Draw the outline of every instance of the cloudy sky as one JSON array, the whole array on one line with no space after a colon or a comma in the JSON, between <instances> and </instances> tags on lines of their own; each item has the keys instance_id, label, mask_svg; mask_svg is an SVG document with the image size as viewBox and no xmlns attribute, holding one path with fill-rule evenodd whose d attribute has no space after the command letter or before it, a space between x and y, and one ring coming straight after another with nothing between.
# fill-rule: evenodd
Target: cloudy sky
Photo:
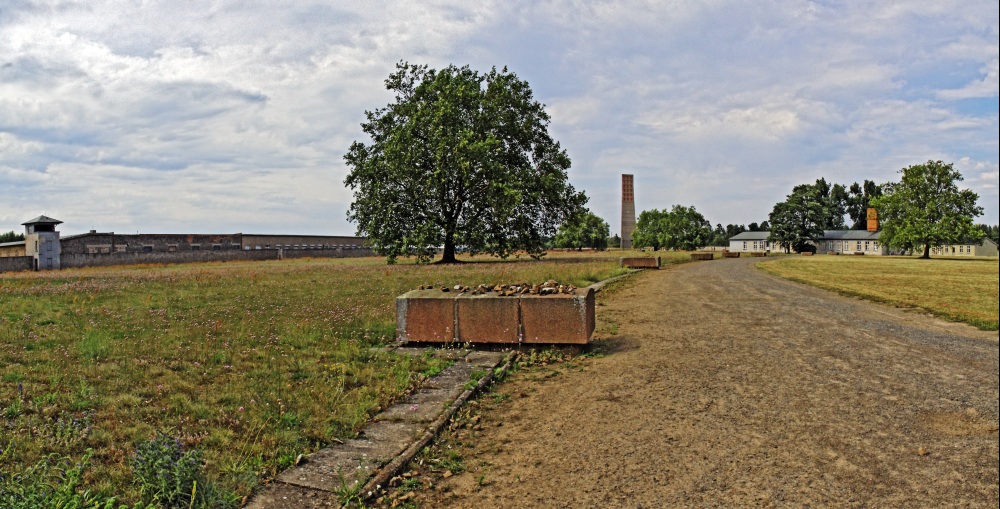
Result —
<instances>
[{"instance_id":1,"label":"cloudy sky","mask_svg":"<svg viewBox=\"0 0 1000 509\"><path fill-rule=\"evenodd\" d=\"M976 222L998 223L998 16L996 0L874 1L449 1L396 2L0 0L0 230L21 230L20 223L42 213L63 220L63 235L91 230L152 233L207 232L354 234L345 212L353 196L342 184L348 171L342 156L353 140L364 140L360 127L364 114L393 100L382 84L397 62L468 65L481 71L506 66L528 82L553 119L549 130L572 157L571 182L590 197L589 207L619 231L621 173L635 174L637 210L692 204L714 224L759 222L798 184L824 177L838 183L898 181L898 169L930 160L954 162L986 211Z\"/></svg>"}]
</instances>

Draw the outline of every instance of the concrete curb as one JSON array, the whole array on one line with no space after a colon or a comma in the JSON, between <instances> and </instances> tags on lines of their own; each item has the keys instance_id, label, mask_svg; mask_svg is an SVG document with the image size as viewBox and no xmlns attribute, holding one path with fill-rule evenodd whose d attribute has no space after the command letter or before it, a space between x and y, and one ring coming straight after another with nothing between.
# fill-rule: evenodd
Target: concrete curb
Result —
<instances>
[{"instance_id":1,"label":"concrete curb","mask_svg":"<svg viewBox=\"0 0 1000 509\"><path fill-rule=\"evenodd\" d=\"M410 395L389 406L367 423L357 438L336 442L304 458L301 463L287 469L276 476L249 499L245 507L255 509L286 507L307 508L342 507L342 500L359 501L376 494L425 447L435 439L460 407L510 369L512 356L508 353L452 349L442 349L438 355L454 358L456 362L434 377L426 381ZM476 370L487 370L472 388L466 388Z\"/></svg>"},{"instance_id":2,"label":"concrete curb","mask_svg":"<svg viewBox=\"0 0 1000 509\"><path fill-rule=\"evenodd\" d=\"M421 438L386 465L361 488L361 496L366 499L378 494L379 490L384 486L388 487L388 482L414 458L423 448L427 446L437 437L457 411L469 400L494 382L495 374L499 373L502 379L506 374L512 363L510 354L505 356L504 363L499 369L492 369L480 379L476 386L463 392L431 425Z\"/></svg>"},{"instance_id":3,"label":"concrete curb","mask_svg":"<svg viewBox=\"0 0 1000 509\"><path fill-rule=\"evenodd\" d=\"M595 293L595 294L601 291L605 285L625 279L643 271L639 269L631 269L629 272L600 281L589 286Z\"/></svg>"}]
</instances>

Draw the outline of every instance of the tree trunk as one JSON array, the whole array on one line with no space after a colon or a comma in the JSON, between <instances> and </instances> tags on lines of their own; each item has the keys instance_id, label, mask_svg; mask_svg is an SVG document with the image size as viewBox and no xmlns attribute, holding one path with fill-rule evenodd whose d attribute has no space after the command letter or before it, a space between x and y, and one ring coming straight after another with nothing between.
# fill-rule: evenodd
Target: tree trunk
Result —
<instances>
[{"instance_id":1,"label":"tree trunk","mask_svg":"<svg viewBox=\"0 0 1000 509\"><path fill-rule=\"evenodd\" d=\"M437 263L450 264L458 263L455 255L456 249L455 250L454 235L452 234L446 234L442 259Z\"/></svg>"},{"instance_id":2,"label":"tree trunk","mask_svg":"<svg viewBox=\"0 0 1000 509\"><path fill-rule=\"evenodd\" d=\"M930 244L925 242L922 256L919 258L924 259L928 259L930 258L929 254L930 250Z\"/></svg>"}]
</instances>

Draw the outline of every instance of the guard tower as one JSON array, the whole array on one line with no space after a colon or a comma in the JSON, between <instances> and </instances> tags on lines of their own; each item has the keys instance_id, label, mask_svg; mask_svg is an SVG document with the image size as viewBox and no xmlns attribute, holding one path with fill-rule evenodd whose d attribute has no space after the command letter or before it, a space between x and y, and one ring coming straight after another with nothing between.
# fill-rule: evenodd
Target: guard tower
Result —
<instances>
[{"instance_id":1,"label":"guard tower","mask_svg":"<svg viewBox=\"0 0 1000 509\"><path fill-rule=\"evenodd\" d=\"M622 197L621 220L621 249L632 249L632 237L636 224L634 197L634 190L633 175L629 174L622 174Z\"/></svg>"},{"instance_id":2,"label":"guard tower","mask_svg":"<svg viewBox=\"0 0 1000 509\"><path fill-rule=\"evenodd\" d=\"M33 257L33 270L51 270L60 268L60 240L59 233L55 229L56 225L63 223L59 220L42 215L22 224L25 228L25 255Z\"/></svg>"}]
</instances>

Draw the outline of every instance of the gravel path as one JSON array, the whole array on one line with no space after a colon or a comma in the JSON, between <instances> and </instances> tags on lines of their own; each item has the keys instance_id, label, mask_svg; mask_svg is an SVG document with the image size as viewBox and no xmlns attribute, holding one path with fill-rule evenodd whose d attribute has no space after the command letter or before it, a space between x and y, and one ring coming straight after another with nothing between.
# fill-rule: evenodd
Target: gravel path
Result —
<instances>
[{"instance_id":1,"label":"gravel path","mask_svg":"<svg viewBox=\"0 0 1000 509\"><path fill-rule=\"evenodd\" d=\"M698 507L771 506L905 507L924 506L998 507L998 334L832 294L764 274L753 267L754 259L725 259L645 272L623 288L598 296L598 346L606 354L580 362L523 371L498 389L497 397L483 399L481 419L475 429L445 439L461 445L468 472L426 482L434 485L411 499L424 507Z\"/></svg>"}]
</instances>

